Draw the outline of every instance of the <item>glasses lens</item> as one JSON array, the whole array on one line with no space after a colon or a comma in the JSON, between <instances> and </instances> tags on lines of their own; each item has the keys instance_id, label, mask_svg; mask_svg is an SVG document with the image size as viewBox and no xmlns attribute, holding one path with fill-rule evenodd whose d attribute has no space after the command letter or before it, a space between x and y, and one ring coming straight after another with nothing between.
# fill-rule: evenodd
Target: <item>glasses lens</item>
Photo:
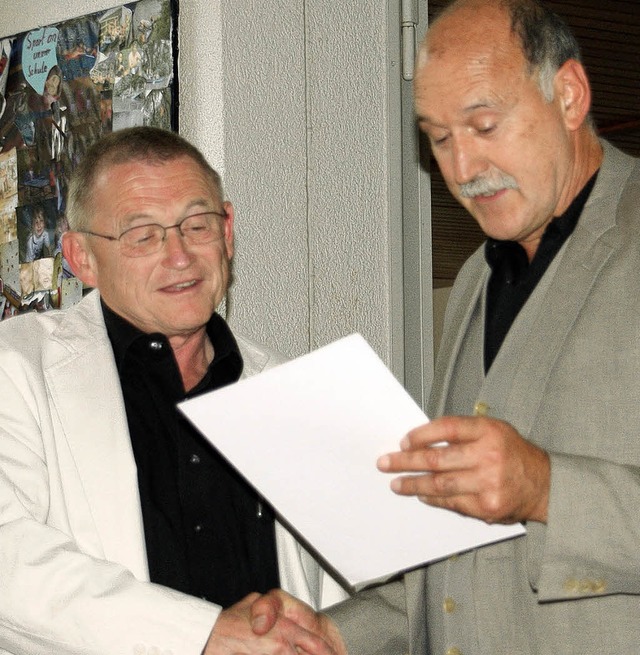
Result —
<instances>
[{"instance_id":1,"label":"glasses lens","mask_svg":"<svg viewBox=\"0 0 640 655\"><path fill-rule=\"evenodd\" d=\"M123 233L121 237L121 244L125 254L129 256L144 256L152 253L158 250L163 240L164 232L163 228L159 225L151 224L132 228Z\"/></svg>"},{"instance_id":2,"label":"glasses lens","mask_svg":"<svg viewBox=\"0 0 640 655\"><path fill-rule=\"evenodd\" d=\"M191 243L205 243L222 238L222 232L221 221L218 214L208 212L193 215L188 217L181 223L180 230L184 237Z\"/></svg>"}]
</instances>

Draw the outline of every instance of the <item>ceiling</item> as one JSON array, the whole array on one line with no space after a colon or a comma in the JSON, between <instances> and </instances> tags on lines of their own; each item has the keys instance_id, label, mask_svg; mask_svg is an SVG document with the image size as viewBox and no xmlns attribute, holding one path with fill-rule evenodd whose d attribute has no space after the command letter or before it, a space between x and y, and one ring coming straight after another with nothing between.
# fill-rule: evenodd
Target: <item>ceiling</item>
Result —
<instances>
[{"instance_id":1,"label":"ceiling","mask_svg":"<svg viewBox=\"0 0 640 655\"><path fill-rule=\"evenodd\" d=\"M593 92L592 113L601 134L623 150L640 157L640 0L545 0L544 4L565 18L573 30L581 46L584 63L590 78ZM483 235L473 219L451 197L434 162L432 160L432 211L433 279L435 287L450 286L461 265L483 240ZM448 0L428 0L430 18Z\"/></svg>"}]
</instances>

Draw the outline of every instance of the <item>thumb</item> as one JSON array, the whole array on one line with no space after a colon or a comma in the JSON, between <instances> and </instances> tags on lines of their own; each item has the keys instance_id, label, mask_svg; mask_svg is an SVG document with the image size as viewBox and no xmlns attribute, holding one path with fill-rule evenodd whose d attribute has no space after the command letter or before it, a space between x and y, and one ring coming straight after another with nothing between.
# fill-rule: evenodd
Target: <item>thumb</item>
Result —
<instances>
[{"instance_id":1,"label":"thumb","mask_svg":"<svg viewBox=\"0 0 640 655\"><path fill-rule=\"evenodd\" d=\"M284 609L281 601L275 594L266 594L256 599L252 604L250 610L250 615L251 626L254 633L259 636L263 636L275 626L279 614L283 613Z\"/></svg>"}]
</instances>

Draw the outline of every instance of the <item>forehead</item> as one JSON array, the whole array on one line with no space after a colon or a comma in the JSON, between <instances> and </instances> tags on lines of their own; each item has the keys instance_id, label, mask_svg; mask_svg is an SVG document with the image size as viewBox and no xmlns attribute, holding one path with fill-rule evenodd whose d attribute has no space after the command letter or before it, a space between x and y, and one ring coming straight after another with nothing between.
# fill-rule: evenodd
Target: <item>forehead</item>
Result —
<instances>
[{"instance_id":1,"label":"forehead","mask_svg":"<svg viewBox=\"0 0 640 655\"><path fill-rule=\"evenodd\" d=\"M516 35L512 33L508 19L503 13L477 13L466 11L444 18L434 25L421 52L414 88L416 108L419 118L436 118L431 115L446 107L452 110L467 112L479 107L508 104L520 85L528 78L526 62Z\"/></svg>"},{"instance_id":2,"label":"forehead","mask_svg":"<svg viewBox=\"0 0 640 655\"><path fill-rule=\"evenodd\" d=\"M96 202L99 212L106 204L111 214L124 215L133 212L156 211L176 211L195 203L210 203L218 200L216 191L212 178L198 163L188 156L182 156L163 162L153 162L146 160L135 160L108 166L97 176L95 190Z\"/></svg>"}]
</instances>

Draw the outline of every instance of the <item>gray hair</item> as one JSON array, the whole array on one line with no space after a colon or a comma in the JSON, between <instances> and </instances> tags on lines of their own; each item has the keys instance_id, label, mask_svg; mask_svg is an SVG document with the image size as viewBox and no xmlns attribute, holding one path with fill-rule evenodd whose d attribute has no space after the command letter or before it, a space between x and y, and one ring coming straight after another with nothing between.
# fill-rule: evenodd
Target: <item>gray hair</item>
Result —
<instances>
[{"instance_id":1,"label":"gray hair","mask_svg":"<svg viewBox=\"0 0 640 655\"><path fill-rule=\"evenodd\" d=\"M95 209L92 202L97 178L107 169L116 165L139 161L159 164L185 156L190 158L201 168L212 184L212 189L219 199L224 200L222 181L219 175L210 165L198 149L176 133L152 127L133 127L110 133L100 139L89 148L71 175L67 197L67 216L70 230L84 230L89 228Z\"/></svg>"},{"instance_id":2,"label":"gray hair","mask_svg":"<svg viewBox=\"0 0 640 655\"><path fill-rule=\"evenodd\" d=\"M553 82L555 75L563 64L570 59L582 62L579 44L565 20L545 6L535 0L505 0L504 5L510 16L512 30L519 38L523 54L529 66L530 75L537 73L539 86L546 100L550 102L554 98Z\"/></svg>"},{"instance_id":3,"label":"gray hair","mask_svg":"<svg viewBox=\"0 0 640 655\"><path fill-rule=\"evenodd\" d=\"M505 10L510 19L512 32L517 36L531 76L536 75L538 84L545 99L549 102L554 98L553 80L560 67L570 58L582 62L579 45L567 23L558 15L537 0L496 0L496 5ZM453 13L459 8L469 4L468 0L453 0L440 11L432 23ZM424 44L428 43L428 34Z\"/></svg>"}]
</instances>

